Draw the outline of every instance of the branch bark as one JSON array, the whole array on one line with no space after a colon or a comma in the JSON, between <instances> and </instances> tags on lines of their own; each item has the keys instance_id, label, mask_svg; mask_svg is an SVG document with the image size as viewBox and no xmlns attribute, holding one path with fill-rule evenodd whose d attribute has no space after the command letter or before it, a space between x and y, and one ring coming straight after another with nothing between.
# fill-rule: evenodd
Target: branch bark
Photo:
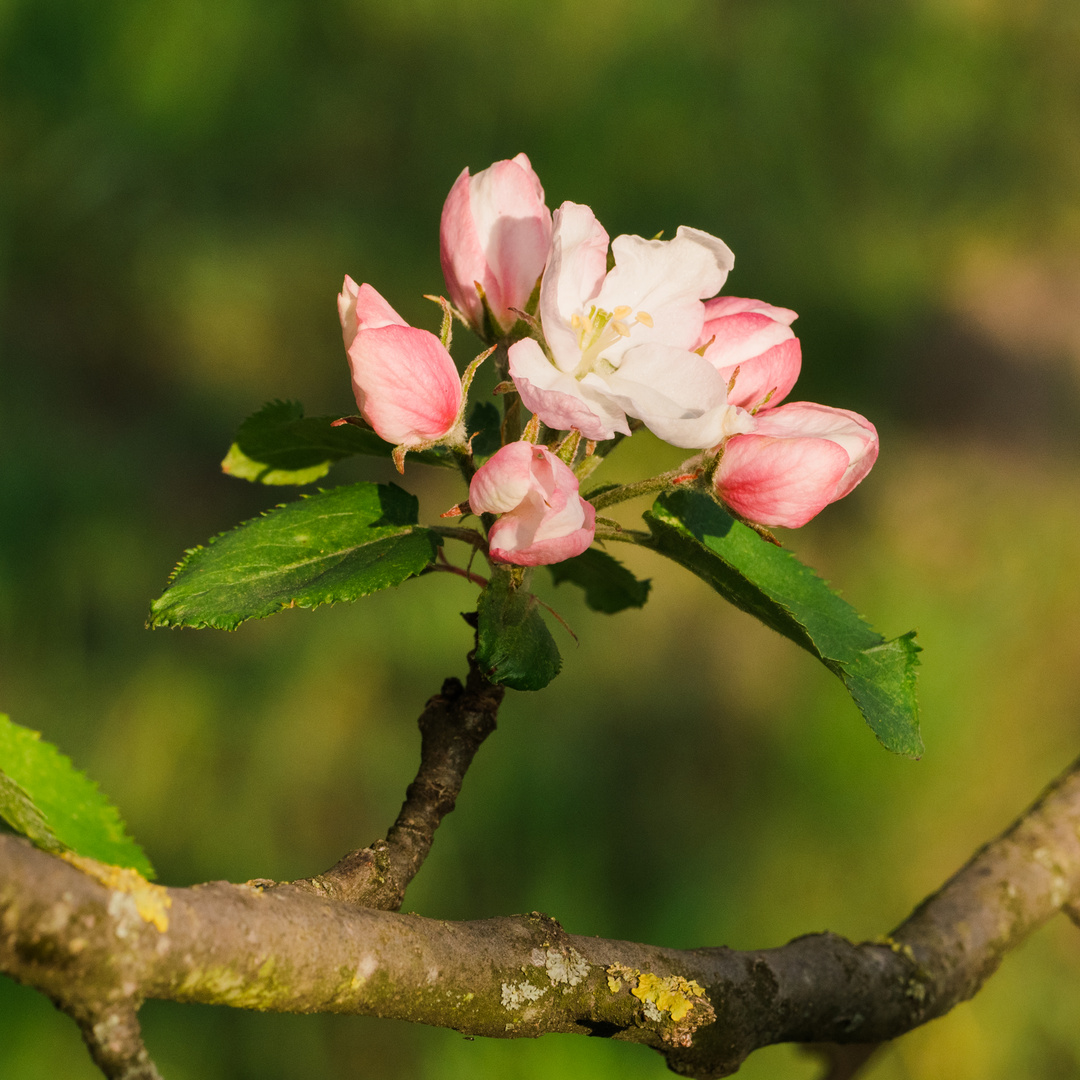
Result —
<instances>
[{"instance_id":1,"label":"branch bark","mask_svg":"<svg viewBox=\"0 0 1080 1080\"><path fill-rule=\"evenodd\" d=\"M360 1013L407 1019L491 1037L532 1037L549 1032L575 1032L640 1042L658 1049L679 1074L704 1078L729 1076L754 1049L776 1042L867 1044L891 1039L940 1015L975 993L1010 948L1080 895L1080 768L1078 761L1013 827L986 847L887 938L857 945L830 933L801 937L780 948L740 952L720 947L685 951L569 935L551 918L538 914L453 924L364 907L311 890L216 883L180 889L107 883L14 837L0 836L0 970L46 993L72 1016L131 1007L150 997L284 1011Z\"/></svg>"}]
</instances>

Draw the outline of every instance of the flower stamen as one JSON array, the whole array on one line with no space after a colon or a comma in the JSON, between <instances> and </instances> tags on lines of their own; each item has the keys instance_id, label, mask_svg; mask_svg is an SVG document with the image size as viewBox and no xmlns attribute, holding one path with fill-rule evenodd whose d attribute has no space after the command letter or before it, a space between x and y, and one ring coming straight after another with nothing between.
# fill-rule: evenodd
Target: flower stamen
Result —
<instances>
[{"instance_id":1,"label":"flower stamen","mask_svg":"<svg viewBox=\"0 0 1080 1080\"><path fill-rule=\"evenodd\" d=\"M579 379L598 368L605 361L601 354L621 338L630 338L632 327L639 324L652 328L654 319L646 312L640 310L631 322L626 319L632 312L631 306L619 305L611 313L594 305L589 308L588 314L576 313L570 317L570 327L577 332L578 344L582 354L581 360L574 374Z\"/></svg>"}]
</instances>

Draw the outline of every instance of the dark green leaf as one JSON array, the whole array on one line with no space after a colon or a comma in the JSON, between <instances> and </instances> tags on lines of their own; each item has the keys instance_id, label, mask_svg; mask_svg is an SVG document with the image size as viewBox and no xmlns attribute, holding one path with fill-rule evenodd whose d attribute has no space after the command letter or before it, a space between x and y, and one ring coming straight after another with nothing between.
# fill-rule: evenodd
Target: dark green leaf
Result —
<instances>
[{"instance_id":1,"label":"dark green leaf","mask_svg":"<svg viewBox=\"0 0 1080 1080\"><path fill-rule=\"evenodd\" d=\"M55 852L70 851L102 862L134 869L151 879L154 871L142 850L127 834L119 813L94 784L51 744L41 739L39 733L13 723L7 716L0 715L0 817L44 850Z\"/></svg>"},{"instance_id":2,"label":"dark green leaf","mask_svg":"<svg viewBox=\"0 0 1080 1080\"><path fill-rule=\"evenodd\" d=\"M150 625L234 628L247 619L263 617L289 607L311 608L321 604L350 601L397 584L423 570L434 558L441 539L430 530L417 526L418 499L394 485L362 483L334 488L277 508L218 537L188 553L177 568L165 593L151 605Z\"/></svg>"},{"instance_id":3,"label":"dark green leaf","mask_svg":"<svg viewBox=\"0 0 1080 1080\"><path fill-rule=\"evenodd\" d=\"M333 417L304 417L303 408L298 402L273 401L242 422L236 438L222 464L223 471L232 476L269 485L304 485L324 477L334 462L354 454L389 457L393 448L372 431L349 424L332 427ZM454 465L452 457L440 451L424 451L412 456L428 464Z\"/></svg>"},{"instance_id":4,"label":"dark green leaf","mask_svg":"<svg viewBox=\"0 0 1080 1080\"><path fill-rule=\"evenodd\" d=\"M478 641L476 653L477 662L490 680L518 690L539 690L548 684L558 673L561 667L561 658L557 647L539 611L539 600L525 589L515 589L508 571L497 571L480 597L478 608Z\"/></svg>"},{"instance_id":5,"label":"dark green leaf","mask_svg":"<svg viewBox=\"0 0 1080 1080\"><path fill-rule=\"evenodd\" d=\"M738 522L705 495L686 491L664 494L644 516L652 533L651 547L698 574L734 605L749 613L815 655L844 682L877 738L889 750L915 758L922 753L915 683L918 647L913 632L886 642L856 611L792 554L761 539L753 530Z\"/></svg>"},{"instance_id":6,"label":"dark green leaf","mask_svg":"<svg viewBox=\"0 0 1080 1080\"><path fill-rule=\"evenodd\" d=\"M475 457L489 457L501 447L501 419L499 409L491 402L477 402L469 411L466 424L466 431L472 438L472 451Z\"/></svg>"},{"instance_id":7,"label":"dark green leaf","mask_svg":"<svg viewBox=\"0 0 1080 1080\"><path fill-rule=\"evenodd\" d=\"M548 566L556 585L568 580L584 589L586 602L591 609L606 613L616 613L628 607L642 607L646 602L650 588L650 580L640 581L617 560L599 548L590 548L578 556Z\"/></svg>"}]
</instances>

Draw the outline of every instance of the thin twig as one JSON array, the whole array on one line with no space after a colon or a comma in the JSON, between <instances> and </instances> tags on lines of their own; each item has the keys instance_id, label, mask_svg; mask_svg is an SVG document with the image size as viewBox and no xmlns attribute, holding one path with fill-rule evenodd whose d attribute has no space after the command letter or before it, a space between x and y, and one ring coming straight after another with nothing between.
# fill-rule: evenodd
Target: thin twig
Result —
<instances>
[{"instance_id":1,"label":"thin twig","mask_svg":"<svg viewBox=\"0 0 1080 1080\"><path fill-rule=\"evenodd\" d=\"M429 699L418 721L421 734L421 764L397 818L383 840L348 854L331 869L313 878L292 882L277 888L299 889L357 905L394 911L400 908L407 887L426 858L441 820L454 809L465 774L484 739L495 730L498 710L505 688L487 682L470 653L468 678L464 687L456 677L445 680L441 693ZM445 567L480 583L487 583L466 571Z\"/></svg>"},{"instance_id":2,"label":"thin twig","mask_svg":"<svg viewBox=\"0 0 1080 1080\"><path fill-rule=\"evenodd\" d=\"M85 1042L95 1063L109 1080L162 1080L160 1075L143 1042L136 1009L129 1001L120 1005L81 1019L79 1026Z\"/></svg>"}]
</instances>

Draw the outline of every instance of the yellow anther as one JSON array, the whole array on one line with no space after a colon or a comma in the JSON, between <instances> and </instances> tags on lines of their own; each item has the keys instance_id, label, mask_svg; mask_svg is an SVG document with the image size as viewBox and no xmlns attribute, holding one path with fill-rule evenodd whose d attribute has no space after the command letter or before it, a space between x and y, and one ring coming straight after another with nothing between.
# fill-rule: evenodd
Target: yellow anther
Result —
<instances>
[{"instance_id":1,"label":"yellow anther","mask_svg":"<svg viewBox=\"0 0 1080 1080\"><path fill-rule=\"evenodd\" d=\"M616 321L610 324L612 329L620 336L625 337L630 337L630 331L626 324L620 321Z\"/></svg>"},{"instance_id":2,"label":"yellow anther","mask_svg":"<svg viewBox=\"0 0 1080 1080\"><path fill-rule=\"evenodd\" d=\"M636 317L636 321L648 327L652 328L654 324L654 321L651 315L643 311L639 311Z\"/></svg>"},{"instance_id":3,"label":"yellow anther","mask_svg":"<svg viewBox=\"0 0 1080 1080\"><path fill-rule=\"evenodd\" d=\"M631 313L631 307L623 305L616 307L612 313L612 318L619 320L623 319Z\"/></svg>"},{"instance_id":4,"label":"yellow anther","mask_svg":"<svg viewBox=\"0 0 1080 1080\"><path fill-rule=\"evenodd\" d=\"M582 325L582 320L579 314L576 313L572 315L570 322L571 327L575 329L579 329Z\"/></svg>"}]
</instances>

